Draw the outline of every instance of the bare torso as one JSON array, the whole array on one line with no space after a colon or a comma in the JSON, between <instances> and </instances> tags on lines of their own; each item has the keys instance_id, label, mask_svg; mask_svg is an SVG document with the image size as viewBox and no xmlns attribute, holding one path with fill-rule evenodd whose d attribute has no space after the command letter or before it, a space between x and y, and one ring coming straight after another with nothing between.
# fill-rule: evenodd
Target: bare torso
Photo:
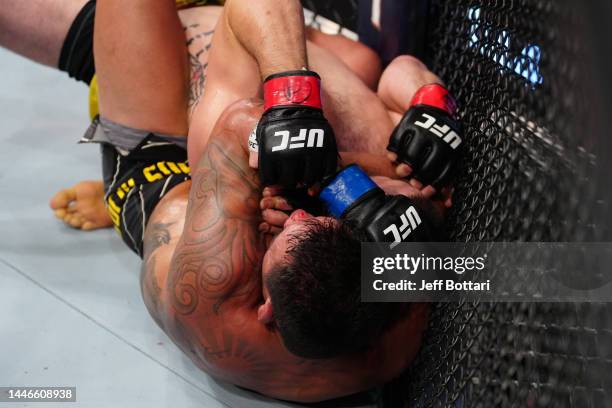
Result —
<instances>
[{"instance_id":1,"label":"bare torso","mask_svg":"<svg viewBox=\"0 0 612 408\"><path fill-rule=\"evenodd\" d=\"M307 402L334 398L365 390L389 380L400 373L417 352L426 323L427 308L422 305L413 305L404 319L367 352L330 360L304 360L291 355L284 347L277 332L257 320L257 307L263 303L260 266L265 247L257 229L260 219L260 189L256 172L249 168L246 148L246 136L262 111L256 106L243 106L221 118L191 182L184 183L171 191L158 205L151 217L145 235L145 255L142 273L142 285L145 302L155 320L196 365L213 376L276 398Z\"/></svg>"},{"instance_id":2,"label":"bare torso","mask_svg":"<svg viewBox=\"0 0 612 408\"><path fill-rule=\"evenodd\" d=\"M276 398L308 402L334 398L365 390L385 382L399 374L416 355L427 320L427 306L412 305L403 319L367 352L328 360L304 360L291 355L284 347L276 331L257 320L257 307L263 302L260 266L265 247L256 227L261 220L259 206L260 188L256 173L247 165L246 139L261 111L252 106L221 121L215 133L211 127L232 98L238 98L240 93L221 89L219 83L225 64L213 64L217 67L211 81L207 67L212 58L212 36L221 8L206 7L180 11L188 47L190 66L190 132L200 136L208 131L212 137L189 148L201 158L191 181L175 187L157 205L149 220L144 238L145 251L141 277L143 297L152 317L196 365L213 376ZM331 81L325 84L327 102L326 111L336 131L341 146L353 151L350 162L371 162L370 171L375 174L394 174L388 161L373 158L366 153L379 136L387 137L393 124L380 100L350 72L347 66L322 49L311 45L311 61L314 68ZM219 100L211 112L202 105L207 96L210 103ZM221 49L216 55L217 61L225 57Z\"/></svg>"},{"instance_id":3,"label":"bare torso","mask_svg":"<svg viewBox=\"0 0 612 408\"><path fill-rule=\"evenodd\" d=\"M289 353L275 330L260 323L257 318L257 308L263 301L260 267L265 250L264 240L257 230L261 217L259 206L261 194L257 173L249 168L246 139L261 113L261 108L251 105L220 115L232 102L243 97L244 89L232 89L224 76L233 69L249 69L214 47L213 34L221 9L216 6L181 10L180 17L185 30L190 62L190 153L194 179L174 188L157 205L149 220L144 239L144 257L141 278L143 297L151 314L158 324L196 365L214 377L281 399L309 402L335 398L366 390L389 380L398 375L416 355L427 320L427 306L412 305L403 319L367 352L328 360L303 360ZM345 65L322 48L310 45L311 63L328 81L326 85L326 111L339 138L339 146L358 151L376 150L372 146L383 146L377 138L387 137L393 125L383 104ZM377 164L374 168L393 172L389 167ZM257 87L260 80L256 71L252 82ZM256 95L252 89L248 96Z\"/></svg>"}]
</instances>

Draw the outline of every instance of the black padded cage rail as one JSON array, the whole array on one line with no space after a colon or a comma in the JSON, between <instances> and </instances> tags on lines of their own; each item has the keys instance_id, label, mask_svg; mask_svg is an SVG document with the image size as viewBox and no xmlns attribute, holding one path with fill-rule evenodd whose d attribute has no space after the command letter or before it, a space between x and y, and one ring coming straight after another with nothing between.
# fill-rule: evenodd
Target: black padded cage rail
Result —
<instances>
[{"instance_id":1,"label":"black padded cage rail","mask_svg":"<svg viewBox=\"0 0 612 408\"><path fill-rule=\"evenodd\" d=\"M565 0L499 0L479 1L457 0L382 0L383 5L410 9L411 17L398 24L402 31L378 33L379 37L413 37L409 42L395 42L395 52L413 52L426 61L457 97L466 134L465 148L455 181L454 207L448 221L450 235L457 241L537 241L582 242L611 241L610 221L612 117L610 48L612 13L610 2L580 2ZM426 338L418 358L401 378L387 386L382 404L387 407L562 407L593 408L612 407L612 304L558 304L466 302L434 305ZM368 26L370 16L359 15L372 6L372 0L358 2L349 0L327 1L305 0L306 7L366 34L365 42L387 53L381 38L372 39L373 28ZM415 45L414 36L423 42Z\"/></svg>"}]
</instances>

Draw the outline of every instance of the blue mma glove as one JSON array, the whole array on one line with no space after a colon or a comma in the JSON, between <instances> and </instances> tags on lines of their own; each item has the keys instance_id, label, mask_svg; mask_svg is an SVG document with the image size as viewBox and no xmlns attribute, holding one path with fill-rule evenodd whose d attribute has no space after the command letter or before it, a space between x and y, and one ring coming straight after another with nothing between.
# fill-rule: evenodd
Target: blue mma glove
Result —
<instances>
[{"instance_id":1,"label":"blue mma glove","mask_svg":"<svg viewBox=\"0 0 612 408\"><path fill-rule=\"evenodd\" d=\"M364 233L370 242L392 242L391 248L402 242L425 242L432 241L435 236L432 225L417 208L409 198L403 195L389 196L357 165L352 165L343 170L321 191L320 197L332 217L351 222L356 229Z\"/></svg>"}]
</instances>

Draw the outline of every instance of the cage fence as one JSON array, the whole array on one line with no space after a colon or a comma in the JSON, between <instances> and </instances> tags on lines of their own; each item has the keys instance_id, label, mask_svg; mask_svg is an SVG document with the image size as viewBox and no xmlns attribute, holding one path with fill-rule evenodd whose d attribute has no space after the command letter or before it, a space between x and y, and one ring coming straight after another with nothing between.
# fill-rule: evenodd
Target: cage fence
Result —
<instances>
[{"instance_id":1,"label":"cage fence","mask_svg":"<svg viewBox=\"0 0 612 408\"><path fill-rule=\"evenodd\" d=\"M601 40L593 31L594 17L606 22L595 7L565 0L429 0L426 9L425 53L420 55L447 84L458 100L467 139L455 180L454 205L448 220L449 234L454 241L589 242L611 242L609 224L610 183L601 168L607 161L608 97L596 70L601 64ZM499 303L465 302L434 305L425 342L417 359L401 378L387 386L382 405L390 407L612 407L612 303ZM359 12L372 6L372 1L339 0L335 2L304 0L305 7L353 30L358 26ZM424 1L406 0L405 4L422 7ZM394 35L411 35L410 26Z\"/></svg>"}]
</instances>

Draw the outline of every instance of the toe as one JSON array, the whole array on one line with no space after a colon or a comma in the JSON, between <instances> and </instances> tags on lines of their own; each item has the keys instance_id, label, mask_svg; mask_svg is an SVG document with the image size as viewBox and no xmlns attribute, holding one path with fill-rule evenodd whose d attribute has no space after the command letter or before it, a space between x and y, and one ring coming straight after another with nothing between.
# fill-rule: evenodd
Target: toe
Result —
<instances>
[{"instance_id":1,"label":"toe","mask_svg":"<svg viewBox=\"0 0 612 408\"><path fill-rule=\"evenodd\" d=\"M72 216L70 220L69 225L74 228L78 228L80 229L83 224L84 221L82 216L77 214L76 214Z\"/></svg>"},{"instance_id":2,"label":"toe","mask_svg":"<svg viewBox=\"0 0 612 408\"><path fill-rule=\"evenodd\" d=\"M74 218L74 215L70 214L65 214L61 219L65 224L70 225L72 218Z\"/></svg>"},{"instance_id":3,"label":"toe","mask_svg":"<svg viewBox=\"0 0 612 408\"><path fill-rule=\"evenodd\" d=\"M52 209L57 210L63 208L67 208L71 202L73 202L76 198L76 190L72 188L66 189L60 191L54 195L51 199L49 204Z\"/></svg>"},{"instance_id":4,"label":"toe","mask_svg":"<svg viewBox=\"0 0 612 408\"><path fill-rule=\"evenodd\" d=\"M81 227L82 230L87 231L96 230L94 229L100 228L93 223L94 222L89 221L85 221Z\"/></svg>"},{"instance_id":5,"label":"toe","mask_svg":"<svg viewBox=\"0 0 612 408\"><path fill-rule=\"evenodd\" d=\"M64 209L57 209L59 210L55 210L54 213L56 217L57 218L63 221L67 214L67 211Z\"/></svg>"}]
</instances>

